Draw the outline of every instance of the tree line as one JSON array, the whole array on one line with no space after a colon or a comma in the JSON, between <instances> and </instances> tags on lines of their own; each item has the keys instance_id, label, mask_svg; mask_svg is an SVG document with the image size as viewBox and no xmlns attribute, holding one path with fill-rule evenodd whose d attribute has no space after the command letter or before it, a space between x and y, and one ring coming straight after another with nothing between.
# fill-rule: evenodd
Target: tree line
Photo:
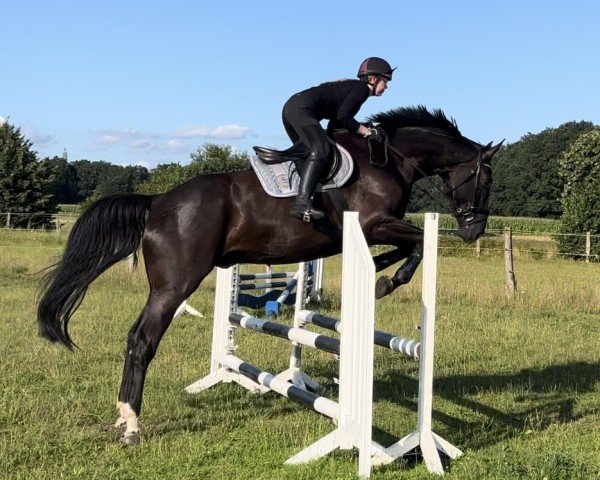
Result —
<instances>
[{"instance_id":1,"label":"tree line","mask_svg":"<svg viewBox=\"0 0 600 480\"><path fill-rule=\"evenodd\" d=\"M184 166L178 163L162 164L151 170L141 166L118 166L105 161L92 161L85 159L69 162L65 156L39 159L30 142L18 128L6 121L0 125L0 212L57 212L59 204L86 204L97 198L116 193L137 193L156 194L164 192L198 175L242 170L250 167L247 153L234 152L230 146L206 143L190 155L190 162ZM528 133L519 140L503 147L495 156L493 162L494 181L490 197L490 214L501 216L522 216L542 218L562 218L565 231L590 231L600 234L600 129L591 122L566 122L557 128L548 128L538 134ZM437 211L445 212L449 209L439 192L441 181L423 179L415 185L409 206L409 212Z\"/></svg>"}]
</instances>

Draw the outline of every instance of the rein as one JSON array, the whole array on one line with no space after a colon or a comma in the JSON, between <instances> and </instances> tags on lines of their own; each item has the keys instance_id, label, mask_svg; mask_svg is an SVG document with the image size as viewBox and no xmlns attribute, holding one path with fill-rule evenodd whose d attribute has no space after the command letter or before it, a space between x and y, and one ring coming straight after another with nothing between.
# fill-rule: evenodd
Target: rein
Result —
<instances>
[{"instance_id":1,"label":"rein","mask_svg":"<svg viewBox=\"0 0 600 480\"><path fill-rule=\"evenodd\" d=\"M429 176L414 162L406 157L397 149L390 144L387 135L384 142L385 161L383 164L375 166L381 167L387 165L388 161L388 149L390 151L408 163L416 170L441 194L443 199L450 207L453 212L453 216L457 218L462 217L466 223L472 222L476 213L488 214L488 210L482 209L476 204L477 194L480 188L480 178L481 166L488 166L483 163L482 152L480 147L478 151L476 168L459 184L449 191L445 191L437 186ZM473 197L468 207L463 209L457 205L454 200L454 192L459 188L470 180L475 175L475 187L473 191ZM412 184L423 192L430 198L435 201L436 200L429 192L415 184ZM451 138L446 135L430 132L430 133ZM371 146L369 141L369 151L371 156Z\"/></svg>"}]
</instances>

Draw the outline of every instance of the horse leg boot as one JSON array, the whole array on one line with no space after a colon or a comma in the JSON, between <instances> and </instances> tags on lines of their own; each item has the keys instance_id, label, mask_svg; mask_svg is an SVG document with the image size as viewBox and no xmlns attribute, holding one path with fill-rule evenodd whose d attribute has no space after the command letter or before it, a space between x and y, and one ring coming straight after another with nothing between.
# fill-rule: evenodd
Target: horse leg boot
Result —
<instances>
[{"instance_id":1,"label":"horse leg boot","mask_svg":"<svg viewBox=\"0 0 600 480\"><path fill-rule=\"evenodd\" d=\"M318 220L323 219L325 215L323 211L313 208L312 205L313 196L322 171L326 161L325 159L317 158L311 154L307 160L306 166L302 175L298 189L298 193L290 210L290 215L296 218L301 219L307 223L313 220Z\"/></svg>"}]
</instances>

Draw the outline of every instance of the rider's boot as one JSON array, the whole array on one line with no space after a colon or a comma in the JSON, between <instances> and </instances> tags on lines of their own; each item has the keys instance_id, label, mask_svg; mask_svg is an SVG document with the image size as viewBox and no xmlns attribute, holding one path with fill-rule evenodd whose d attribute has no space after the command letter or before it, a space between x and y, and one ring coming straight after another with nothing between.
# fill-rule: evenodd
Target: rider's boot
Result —
<instances>
[{"instance_id":1,"label":"rider's boot","mask_svg":"<svg viewBox=\"0 0 600 480\"><path fill-rule=\"evenodd\" d=\"M317 209L312 206L312 201L316 186L326 161L324 160L309 157L299 184L297 196L290 210L290 215L296 218L301 219L307 223L313 220L319 220L323 219L325 215L323 211Z\"/></svg>"}]
</instances>

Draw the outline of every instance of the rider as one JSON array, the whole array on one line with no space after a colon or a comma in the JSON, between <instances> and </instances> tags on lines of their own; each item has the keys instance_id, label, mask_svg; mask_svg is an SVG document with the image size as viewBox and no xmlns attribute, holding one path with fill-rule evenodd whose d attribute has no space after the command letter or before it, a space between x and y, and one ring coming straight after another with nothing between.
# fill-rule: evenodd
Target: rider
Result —
<instances>
[{"instance_id":1,"label":"rider","mask_svg":"<svg viewBox=\"0 0 600 480\"><path fill-rule=\"evenodd\" d=\"M310 151L298 190L298 194L290 210L290 215L305 221L318 220L324 218L324 212L311 206L315 189L331 149L327 134L319 122L323 119L329 120L331 126L344 128L351 132L382 141L381 135L378 130L366 127L355 120L355 116L364 102L371 96L381 96L387 87L387 82L391 81L394 69L383 58L369 57L362 62L357 73L358 80L347 79L323 83L318 86L310 88L294 95L284 105L282 115L284 127L293 144L300 141L306 145Z\"/></svg>"}]
</instances>

